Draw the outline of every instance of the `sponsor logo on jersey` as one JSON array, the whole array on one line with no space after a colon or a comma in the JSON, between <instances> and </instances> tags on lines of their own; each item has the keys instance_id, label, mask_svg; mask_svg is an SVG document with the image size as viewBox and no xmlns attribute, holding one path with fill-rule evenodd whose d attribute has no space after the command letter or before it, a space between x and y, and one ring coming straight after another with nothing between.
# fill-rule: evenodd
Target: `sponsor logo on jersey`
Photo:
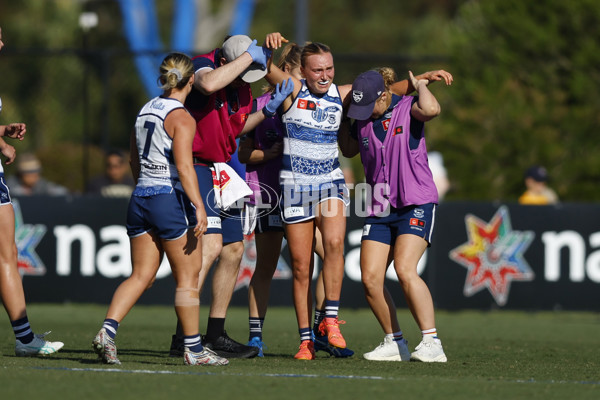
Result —
<instances>
[{"instance_id":1,"label":"sponsor logo on jersey","mask_svg":"<svg viewBox=\"0 0 600 400\"><path fill-rule=\"evenodd\" d=\"M285 208L284 213L285 218L291 218L300 216L304 216L304 211L303 207L288 207L290 208Z\"/></svg>"},{"instance_id":2,"label":"sponsor logo on jersey","mask_svg":"<svg viewBox=\"0 0 600 400\"><path fill-rule=\"evenodd\" d=\"M400 134L404 133L403 132L403 126L399 126L394 129L394 136Z\"/></svg>"},{"instance_id":3,"label":"sponsor logo on jersey","mask_svg":"<svg viewBox=\"0 0 600 400\"><path fill-rule=\"evenodd\" d=\"M424 228L425 226L425 221L421 220L417 218L411 218L409 222L410 225L413 226Z\"/></svg>"},{"instance_id":4,"label":"sponsor logo on jersey","mask_svg":"<svg viewBox=\"0 0 600 400\"><path fill-rule=\"evenodd\" d=\"M315 102L308 100L303 99L299 99L298 102L297 108L302 109L313 111L317 109L317 105Z\"/></svg>"},{"instance_id":5,"label":"sponsor logo on jersey","mask_svg":"<svg viewBox=\"0 0 600 400\"><path fill-rule=\"evenodd\" d=\"M386 119L382 121L381 122L382 126L385 132L386 131L387 131L389 127L390 121L390 119Z\"/></svg>"}]
</instances>

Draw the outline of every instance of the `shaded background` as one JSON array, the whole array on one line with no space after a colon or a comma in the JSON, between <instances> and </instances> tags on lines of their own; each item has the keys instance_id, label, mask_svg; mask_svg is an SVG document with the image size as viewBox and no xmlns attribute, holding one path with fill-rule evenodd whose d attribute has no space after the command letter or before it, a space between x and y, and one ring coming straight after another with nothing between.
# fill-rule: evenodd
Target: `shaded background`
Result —
<instances>
[{"instance_id":1,"label":"shaded background","mask_svg":"<svg viewBox=\"0 0 600 400\"><path fill-rule=\"evenodd\" d=\"M0 123L23 121L28 124L28 139L15 145L20 153L31 149L43 160L45 176L77 192L82 190L86 178L102 171L102 150L114 147L127 148L129 133L138 110L153 93L156 69L164 52L179 50L195 55L218 47L226 33L247 33L261 41L265 34L277 30L293 41L314 40L331 46L336 64L336 83L350 83L358 73L377 66L390 65L404 78L409 69L418 72L442 68L454 73L455 83L450 88L436 83L432 90L442 105L442 114L427 125L428 149L442 152L451 182L448 200L491 200L514 201L523 190L522 173L531 163L547 166L553 185L562 201L598 202L600 169L598 130L600 126L600 2L593 0L526 2L519 0L432 0L425 2L370 0L289 1L281 0L181 0L167 1L135 0L25 0L0 3L0 24L6 45L0 56L0 95L4 104ZM79 21L83 12L96 13L97 24L84 30ZM358 158L351 161L359 181L363 175ZM260 93L260 82L253 87L256 95ZM13 167L6 167L7 174L15 173Z\"/></svg>"}]
</instances>

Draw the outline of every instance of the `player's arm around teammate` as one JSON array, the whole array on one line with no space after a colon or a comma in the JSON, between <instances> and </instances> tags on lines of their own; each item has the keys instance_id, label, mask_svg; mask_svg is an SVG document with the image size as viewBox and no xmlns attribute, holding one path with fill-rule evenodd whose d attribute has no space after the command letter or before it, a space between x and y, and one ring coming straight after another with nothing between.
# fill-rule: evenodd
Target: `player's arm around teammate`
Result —
<instances>
[{"instance_id":1,"label":"player's arm around teammate","mask_svg":"<svg viewBox=\"0 0 600 400\"><path fill-rule=\"evenodd\" d=\"M358 142L367 182L372 186L374 192L378 187L387 186L390 200L380 201L373 195L368 206L370 215L366 218L361 245L361 273L367 299L385 334L384 341L372 351L364 354L365 359L383 361L406 361L445 362L446 358L436 331L432 297L427 286L417 273L418 261L430 244L438 196L427 162L424 132L424 123L439 115L441 107L428 88L429 80L416 78L409 72L411 86L416 89L418 97L407 96L401 97L392 94L390 87L395 80L395 75L390 68L383 68L378 71L368 71L358 76L353 85L353 92L360 92L362 96L354 96L347 115L357 120L353 133ZM390 259L394 259L394 266L409 308L423 335L422 341L411 355L398 322L393 301L384 285L385 275ZM379 168L391 164L391 159L399 161L394 168ZM451 75L446 80L447 85L452 82Z\"/></svg>"}]
</instances>

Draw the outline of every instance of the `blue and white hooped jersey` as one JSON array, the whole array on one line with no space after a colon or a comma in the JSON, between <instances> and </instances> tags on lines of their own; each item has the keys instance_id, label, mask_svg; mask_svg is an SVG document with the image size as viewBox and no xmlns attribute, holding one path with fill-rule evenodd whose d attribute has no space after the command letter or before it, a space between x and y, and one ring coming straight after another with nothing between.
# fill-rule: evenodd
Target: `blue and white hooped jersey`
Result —
<instances>
[{"instance_id":1,"label":"blue and white hooped jersey","mask_svg":"<svg viewBox=\"0 0 600 400\"><path fill-rule=\"evenodd\" d=\"M136 143L139 156L140 168L140 173L137 185L133 193L134 196L148 196L156 194L172 192L173 187L182 190L172 152L172 139L167 133L164 126L164 122L168 114L176 109L184 108L183 104L176 99L159 97L150 100L141 110L135 122Z\"/></svg>"},{"instance_id":2,"label":"blue and white hooped jersey","mask_svg":"<svg viewBox=\"0 0 600 400\"><path fill-rule=\"evenodd\" d=\"M302 80L302 87L292 105L282 116L282 121L285 126L286 134L283 141L284 145L282 167L280 174L280 185L294 185L296 191L304 191L330 187L335 180L343 179L343 174L339 166L337 137L342 115L342 100L336 85L332 84L327 93L320 97L311 93L307 87L305 80Z\"/></svg>"}]
</instances>

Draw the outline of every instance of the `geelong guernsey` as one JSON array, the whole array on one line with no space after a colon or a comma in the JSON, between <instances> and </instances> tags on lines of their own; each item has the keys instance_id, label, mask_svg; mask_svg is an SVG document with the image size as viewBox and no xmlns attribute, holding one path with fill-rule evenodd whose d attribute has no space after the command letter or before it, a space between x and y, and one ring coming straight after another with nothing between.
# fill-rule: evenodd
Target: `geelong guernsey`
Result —
<instances>
[{"instance_id":1,"label":"geelong guernsey","mask_svg":"<svg viewBox=\"0 0 600 400\"><path fill-rule=\"evenodd\" d=\"M336 85L332 84L327 93L322 96L313 95L308 89L305 80L302 80L302 87L292 105L282 116L282 121L285 126L285 131L282 167L280 178L281 185L294 185L296 191L306 191L332 187L334 181L343 179L343 173L339 167L337 137L342 115L342 101Z\"/></svg>"},{"instance_id":2,"label":"geelong guernsey","mask_svg":"<svg viewBox=\"0 0 600 400\"><path fill-rule=\"evenodd\" d=\"M396 208L400 208L411 205L418 205L430 203L438 203L438 196L436 187L429 167L423 124L418 132L411 132L411 117L410 112L414 96L403 96L383 118L376 120L357 121L359 149L364 168L366 181L373 189L371 200L367 205L367 210L370 216L380 214L390 205ZM374 124L382 124L387 125L387 133L382 141L375 135Z\"/></svg>"},{"instance_id":3,"label":"geelong guernsey","mask_svg":"<svg viewBox=\"0 0 600 400\"><path fill-rule=\"evenodd\" d=\"M167 133L164 126L164 122L169 113L174 110L184 108L182 103L175 99L160 97L156 97L146 104L141 110L136 120L135 126L137 151L139 155L140 171L138 182L133 194L135 196L148 196L156 194L171 192L173 188L182 189L174 161L172 150L172 139Z\"/></svg>"}]
</instances>

